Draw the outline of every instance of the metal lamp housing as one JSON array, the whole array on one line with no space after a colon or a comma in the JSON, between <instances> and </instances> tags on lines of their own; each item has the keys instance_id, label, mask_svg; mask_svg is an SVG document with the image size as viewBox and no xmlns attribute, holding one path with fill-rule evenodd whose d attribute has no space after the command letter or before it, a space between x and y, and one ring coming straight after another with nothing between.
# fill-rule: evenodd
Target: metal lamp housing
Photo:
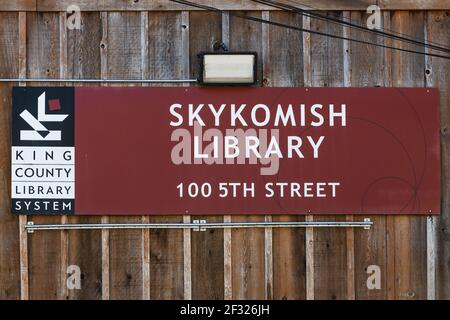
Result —
<instances>
[{"instance_id":1,"label":"metal lamp housing","mask_svg":"<svg viewBox=\"0 0 450 320\"><path fill-rule=\"evenodd\" d=\"M256 77L257 54L254 52L224 52L219 53L199 53L200 63L200 76L199 83L206 85L252 85L257 82Z\"/></svg>"}]
</instances>

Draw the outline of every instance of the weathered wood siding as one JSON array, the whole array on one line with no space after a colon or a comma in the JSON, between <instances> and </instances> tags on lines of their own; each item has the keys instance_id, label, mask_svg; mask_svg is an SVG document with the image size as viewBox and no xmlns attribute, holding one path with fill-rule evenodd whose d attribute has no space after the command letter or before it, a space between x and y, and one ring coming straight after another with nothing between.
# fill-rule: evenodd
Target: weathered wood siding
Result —
<instances>
[{"instance_id":1,"label":"weathered wood siding","mask_svg":"<svg viewBox=\"0 0 450 320\"><path fill-rule=\"evenodd\" d=\"M20 219L10 213L10 135L11 87L20 83L0 83L0 299L307 299L450 299L450 70L448 61L307 34L239 19L231 15L186 9L166 1L142 1L102 8L92 7L92 1L80 1L83 11L81 31L66 29L65 1L36 0L0 1L0 78L92 78L151 79L192 78L197 76L197 52L211 50L215 41L224 42L230 50L253 50L259 54L258 77L263 86L352 86L359 87L392 86L439 87L441 96L442 210L440 217L372 216L374 223L372 230L352 229L256 229L193 231L187 230L41 231L19 237L20 228L27 219L36 223L137 222L180 222L201 217L29 217ZM448 1L431 1L428 7L412 7L413 1L381 1L381 7L392 9L438 9L442 10L385 11L382 22L386 28L449 46L450 18ZM231 9L248 10L245 14L322 31L389 44L389 40L384 40L336 25L262 7L245 5L237 0ZM333 1L318 1L315 6L330 11L322 13L360 23L366 20L365 4L343 1L341 8ZM282 221L327 220L338 221L364 218L348 216L242 216L205 217L209 222L234 221ZM81 290L67 290L67 265L78 265L83 273ZM370 264L381 268L381 290L369 290L366 284Z\"/></svg>"}]
</instances>

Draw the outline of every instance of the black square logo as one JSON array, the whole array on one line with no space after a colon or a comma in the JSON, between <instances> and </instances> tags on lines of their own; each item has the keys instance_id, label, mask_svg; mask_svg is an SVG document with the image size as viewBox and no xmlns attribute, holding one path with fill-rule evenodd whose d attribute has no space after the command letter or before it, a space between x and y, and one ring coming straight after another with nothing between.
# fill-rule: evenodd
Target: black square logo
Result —
<instances>
[{"instance_id":1,"label":"black square logo","mask_svg":"<svg viewBox=\"0 0 450 320\"><path fill-rule=\"evenodd\" d=\"M74 87L13 87L13 94L12 123L12 146L74 146Z\"/></svg>"}]
</instances>

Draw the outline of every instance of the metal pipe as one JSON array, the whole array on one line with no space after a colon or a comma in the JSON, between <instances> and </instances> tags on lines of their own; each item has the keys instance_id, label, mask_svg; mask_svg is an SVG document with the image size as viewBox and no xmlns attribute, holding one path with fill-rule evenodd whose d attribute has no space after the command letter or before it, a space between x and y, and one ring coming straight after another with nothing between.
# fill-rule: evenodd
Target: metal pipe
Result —
<instances>
[{"instance_id":1,"label":"metal pipe","mask_svg":"<svg viewBox=\"0 0 450 320\"><path fill-rule=\"evenodd\" d=\"M44 79L40 78L32 79L8 78L1 78L0 82L55 82L88 83L94 83L98 82L103 83L194 83L199 82L195 79Z\"/></svg>"},{"instance_id":2,"label":"metal pipe","mask_svg":"<svg viewBox=\"0 0 450 320\"><path fill-rule=\"evenodd\" d=\"M263 228L267 227L278 228L284 228L288 227L295 228L301 227L326 228L338 227L339 228L343 227L362 228L369 229L374 224L369 218L365 218L364 221L339 222L333 221L329 222L323 221L314 221L310 222L306 221L300 222L267 222L263 221L259 222L243 222L211 223L203 222L206 220L200 220L200 222L188 223L160 223L122 224L118 223L114 224L34 224L32 221L28 222L25 228L29 233L38 230L68 230L99 229L194 229L199 230L223 228Z\"/></svg>"}]
</instances>

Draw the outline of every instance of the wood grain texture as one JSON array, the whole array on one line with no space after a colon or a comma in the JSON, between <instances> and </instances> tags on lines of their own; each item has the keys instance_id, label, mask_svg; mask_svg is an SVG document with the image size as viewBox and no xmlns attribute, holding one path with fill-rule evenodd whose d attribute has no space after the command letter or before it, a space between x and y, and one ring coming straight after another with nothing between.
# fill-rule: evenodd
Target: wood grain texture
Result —
<instances>
[{"instance_id":1,"label":"wood grain texture","mask_svg":"<svg viewBox=\"0 0 450 320\"><path fill-rule=\"evenodd\" d=\"M231 254L232 247L232 243L231 228L224 228L224 240L223 244L224 256L224 276L223 280L224 286L224 300L230 300L233 298L232 281L232 252ZM224 222L227 223L231 222L231 216L227 215L224 218Z\"/></svg>"},{"instance_id":2,"label":"wood grain texture","mask_svg":"<svg viewBox=\"0 0 450 320\"><path fill-rule=\"evenodd\" d=\"M13 84L9 83L1 83L0 88L0 194L0 299L20 299L20 293L19 245L19 230L18 217L11 214L10 188L11 174L10 164L11 136L11 121L10 117L11 113L11 93ZM19 14L2 12L0 15L0 77L17 77L19 74L19 66L18 62L19 52Z\"/></svg>"},{"instance_id":3,"label":"wood grain texture","mask_svg":"<svg viewBox=\"0 0 450 320\"><path fill-rule=\"evenodd\" d=\"M427 216L427 228L426 232L427 236L427 286L426 284L427 290L427 300L435 300L436 298L436 237L436 231L435 229L436 225L436 221L434 216Z\"/></svg>"},{"instance_id":4,"label":"wood grain texture","mask_svg":"<svg viewBox=\"0 0 450 320\"><path fill-rule=\"evenodd\" d=\"M199 10L194 8L174 3L168 0L149 0L131 1L125 0L103 1L78 0L77 3L83 11L135 11L192 10ZM297 2L298 6L306 10L320 9L321 10L364 10L375 2L368 0L361 0L357 1L351 0L302 0ZM0 10L28 10L51 11L65 11L68 6L74 3L69 0L22 0L15 4L10 4L8 0L0 0ZM382 0L377 2L381 8L390 10L399 9L405 10L446 9L450 6L449 0L432 0L428 1L406 0ZM262 5L254 2L242 0L223 1L221 0L195 0L196 3L217 7L224 10L275 10L274 8ZM287 0L280 0L287 3L292 4L292 2Z\"/></svg>"},{"instance_id":5,"label":"wood grain texture","mask_svg":"<svg viewBox=\"0 0 450 320\"><path fill-rule=\"evenodd\" d=\"M352 228L346 228L346 245L347 253L346 251L347 265L347 273L346 277L347 283L347 300L355 300L356 293L355 290L355 230ZM344 86L347 87L351 87L351 76L350 53L350 49L351 41L347 40L343 40L343 64ZM344 11L342 14L342 19L347 21L351 19L350 11ZM344 26L342 32L343 36L347 38L349 37L350 29L348 26ZM346 215L345 218L348 223L354 220L353 215Z\"/></svg>"},{"instance_id":6,"label":"wood grain texture","mask_svg":"<svg viewBox=\"0 0 450 320\"><path fill-rule=\"evenodd\" d=\"M69 290L69 299L88 299L92 300L101 299L102 295L102 232L97 230L72 230L68 231L69 253L68 264L80 266L81 273L81 290ZM96 12L83 12L81 16L81 29L67 30L67 74L69 78L81 79L100 78L101 61L100 60L100 44L102 36L100 13ZM101 223L101 217L78 217L72 216L68 218L70 223Z\"/></svg>"},{"instance_id":7,"label":"wood grain texture","mask_svg":"<svg viewBox=\"0 0 450 320\"><path fill-rule=\"evenodd\" d=\"M191 258L192 254L191 247L191 238L192 230L189 228L185 228L183 231L183 283L184 289L183 296L184 300L192 300L192 269ZM187 224L191 223L191 219L190 215L183 215L183 224Z\"/></svg>"},{"instance_id":8,"label":"wood grain texture","mask_svg":"<svg viewBox=\"0 0 450 320\"><path fill-rule=\"evenodd\" d=\"M210 52L214 50L214 44L222 42L222 18L220 13L212 12L190 12L190 29L189 36L190 58L190 74L189 78L194 79L198 79L200 70L198 54L203 51Z\"/></svg>"},{"instance_id":9,"label":"wood grain texture","mask_svg":"<svg viewBox=\"0 0 450 320\"><path fill-rule=\"evenodd\" d=\"M312 68L311 53L312 55L311 48L311 33L308 32L303 34L302 40L303 66L303 81L305 87L312 87ZM302 24L303 28L307 29L311 29L311 18L307 16L302 16Z\"/></svg>"},{"instance_id":10,"label":"wood grain texture","mask_svg":"<svg viewBox=\"0 0 450 320\"><path fill-rule=\"evenodd\" d=\"M137 79L141 77L141 17L139 12L108 12L108 37L106 45L108 49L107 62L108 78L113 79ZM110 230L110 299L141 299L143 290L142 273L142 232L139 230ZM134 216L132 217L110 217L110 223L141 223L141 217Z\"/></svg>"},{"instance_id":11,"label":"wood grain texture","mask_svg":"<svg viewBox=\"0 0 450 320\"><path fill-rule=\"evenodd\" d=\"M192 299L224 299L224 262L223 229L209 229L204 232L192 232L191 242L192 246ZM193 12L190 12L189 40L190 54L190 78L197 78L199 75L198 65L199 60L197 54L202 51L212 51L215 42L221 42L221 36L222 28L221 26L222 18L220 14L212 12ZM196 216L193 212L192 220L206 220L209 222L223 222L222 216Z\"/></svg>"},{"instance_id":12,"label":"wood grain texture","mask_svg":"<svg viewBox=\"0 0 450 320\"><path fill-rule=\"evenodd\" d=\"M370 230L358 229L354 229L355 263L355 299L383 299L387 298L387 291L386 228L386 217L382 216L367 216L373 221L374 225ZM388 66L385 61L384 49L362 44L351 42L348 49L350 74L350 85L357 87L371 87L384 86L384 80L385 76L390 76L390 72L386 74L385 70ZM369 276L366 269L371 265L376 265L380 267L381 275L381 289L377 289L369 290L367 286L367 279ZM383 39L372 33L361 33L354 29L349 29L349 36L356 39L368 41L375 43L383 43ZM365 23L368 15L364 12L359 12L355 11L350 13L350 18L352 23L361 24ZM356 218L359 220L364 217Z\"/></svg>"},{"instance_id":13,"label":"wood grain texture","mask_svg":"<svg viewBox=\"0 0 450 320\"><path fill-rule=\"evenodd\" d=\"M347 290L347 247L346 233L345 229L314 229L314 299L345 299L348 297ZM325 87L340 87L344 85L343 54L343 41L317 35L311 35L311 76L312 86ZM311 29L323 31L332 34L342 34L342 27L322 21L315 20L311 20ZM345 221L345 216L314 216L314 221ZM331 15L335 18L342 18L342 12L330 12L325 14Z\"/></svg>"},{"instance_id":14,"label":"wood grain texture","mask_svg":"<svg viewBox=\"0 0 450 320\"><path fill-rule=\"evenodd\" d=\"M37 3L36 0L17 0L13 1L7 0L0 0L0 11L36 11L37 7Z\"/></svg>"},{"instance_id":15,"label":"wood grain texture","mask_svg":"<svg viewBox=\"0 0 450 320\"><path fill-rule=\"evenodd\" d=\"M101 286L101 290L102 300L110 300L110 240L110 236L109 229L102 229L101 234L101 273L102 277ZM105 224L109 223L109 216L101 216L101 224Z\"/></svg>"},{"instance_id":16,"label":"wood grain texture","mask_svg":"<svg viewBox=\"0 0 450 320\"><path fill-rule=\"evenodd\" d=\"M450 5L450 0L430 0L426 1L410 0L380 0L378 3L379 6L384 9L395 10L445 10L449 9Z\"/></svg>"},{"instance_id":17,"label":"wood grain texture","mask_svg":"<svg viewBox=\"0 0 450 320\"><path fill-rule=\"evenodd\" d=\"M229 300L233 299L232 280L232 240L232 233L231 228L224 228L223 233L223 247L224 253L223 257L224 263L224 275L223 279L224 287L224 300ZM229 12L225 12L221 14L221 40L228 49L230 40L230 19ZM230 215L224 215L223 218L224 223L229 223L232 221Z\"/></svg>"},{"instance_id":18,"label":"wood grain texture","mask_svg":"<svg viewBox=\"0 0 450 320\"><path fill-rule=\"evenodd\" d=\"M184 299L183 264L183 230L156 229L150 233L150 268L151 288L150 286L151 299L160 299L164 300L177 299ZM179 217L150 217L151 223L179 223L183 220Z\"/></svg>"},{"instance_id":19,"label":"wood grain texture","mask_svg":"<svg viewBox=\"0 0 450 320\"><path fill-rule=\"evenodd\" d=\"M182 62L185 49L183 45L184 35L188 26L183 24L182 12L149 12L149 27L148 31L149 37L149 51L148 58L149 78L158 79L177 79L186 76L186 67ZM177 229L172 230L156 229L150 233L150 257L151 299L184 299L184 251L183 230ZM172 216L170 217L150 217L151 223L168 223L183 222L183 216Z\"/></svg>"},{"instance_id":20,"label":"wood grain texture","mask_svg":"<svg viewBox=\"0 0 450 320\"><path fill-rule=\"evenodd\" d=\"M274 292L273 287L273 281L274 277L273 272L273 228L269 227L264 227L264 270L265 274L264 283L265 290L264 295L265 300L272 300ZM269 25L263 23L261 27L262 47L262 75L263 79L265 78L265 67L270 65L269 55L270 47L270 40ZM266 20L270 20L270 11L262 11L261 15L262 19ZM264 215L264 222L272 222L272 215ZM265 85L265 81L263 80L262 84Z\"/></svg>"},{"instance_id":21,"label":"wood grain texture","mask_svg":"<svg viewBox=\"0 0 450 320\"><path fill-rule=\"evenodd\" d=\"M184 251L183 258L183 265L184 299L187 300L192 300L192 245L191 241L192 229L186 227L183 231L183 247ZM187 78L189 74L190 62L189 38L190 30L190 26L189 11L181 11L181 18L182 29L181 36L181 46L179 49L181 52L181 61L177 62L181 65L181 78ZM183 217L183 221L186 225L191 222L191 213L187 211ZM182 86L188 86L191 84L183 83Z\"/></svg>"},{"instance_id":22,"label":"wood grain texture","mask_svg":"<svg viewBox=\"0 0 450 320\"><path fill-rule=\"evenodd\" d=\"M102 229L101 232L101 296L102 300L110 300L110 235L109 229ZM100 54L100 73L101 79L107 79L108 75L108 12L100 12L101 31ZM109 216L101 216L101 223L105 224L109 223ZM107 86L108 84L102 82L101 86Z\"/></svg>"},{"instance_id":23,"label":"wood grain texture","mask_svg":"<svg viewBox=\"0 0 450 320\"><path fill-rule=\"evenodd\" d=\"M314 229L311 227L307 227L305 233L305 252L306 266L305 270L306 294L306 300L314 300L315 294L314 266ZM305 218L305 221L309 222L313 222L313 216L308 214Z\"/></svg>"},{"instance_id":24,"label":"wood grain texture","mask_svg":"<svg viewBox=\"0 0 450 320\"><path fill-rule=\"evenodd\" d=\"M257 228L255 229L236 229L232 230L232 281L233 299L264 299L265 295L264 240L264 229ZM262 54L262 34L261 25L242 19L230 16L229 22L230 32L230 37L229 50L256 51L261 58ZM265 218L261 216L232 216L232 222L256 221L260 221ZM257 77L260 84L262 77L262 59L259 59L257 69ZM261 17L261 12L246 12L245 14Z\"/></svg>"},{"instance_id":25,"label":"wood grain texture","mask_svg":"<svg viewBox=\"0 0 450 320\"><path fill-rule=\"evenodd\" d=\"M68 276L67 271L68 267L69 253L68 230L60 230L60 248L61 252L60 257L60 288L58 298L60 300L65 300L69 299L67 282ZM67 57L67 18L66 13L60 11L59 16L59 54L59 77L63 79L68 78L67 67L68 60ZM62 215L60 222L62 224L68 224L68 215Z\"/></svg>"},{"instance_id":26,"label":"wood grain texture","mask_svg":"<svg viewBox=\"0 0 450 320\"><path fill-rule=\"evenodd\" d=\"M81 29L67 30L67 73L70 78L81 79L89 79L100 78L100 69L101 65L100 60L100 44L102 35L100 13L96 12L83 12L81 15Z\"/></svg>"},{"instance_id":27,"label":"wood grain texture","mask_svg":"<svg viewBox=\"0 0 450 320\"><path fill-rule=\"evenodd\" d=\"M414 217L406 216L396 216L394 219L394 242L388 245L394 245L395 251L395 299L423 299L427 298L426 289L426 216L418 216ZM392 77L394 87L424 87L425 60L423 55L416 55L397 52L392 52ZM408 33L418 38L424 38L424 16L423 12L416 12L398 11L393 14L391 18L391 28L397 32ZM410 45L404 44L400 44L401 47L411 47Z\"/></svg>"},{"instance_id":28,"label":"wood grain texture","mask_svg":"<svg viewBox=\"0 0 450 320\"><path fill-rule=\"evenodd\" d=\"M426 79L426 85L430 87L438 87L440 95L441 125L441 138L442 192L441 216L435 217L436 243L435 253L436 255L436 299L450 299L450 67L448 62L444 60L430 57L427 60L425 75ZM427 17L426 32L428 41L436 42L449 47L450 41L448 36L450 25L450 11L443 11L441 12L428 12Z\"/></svg>"},{"instance_id":29,"label":"wood grain texture","mask_svg":"<svg viewBox=\"0 0 450 320\"><path fill-rule=\"evenodd\" d=\"M314 229L314 299L326 299L337 300L347 299L348 295L347 288L347 261L346 238L346 233L345 229L329 229ZM344 221L345 217L325 216L315 216L313 221Z\"/></svg>"},{"instance_id":30,"label":"wood grain texture","mask_svg":"<svg viewBox=\"0 0 450 320\"><path fill-rule=\"evenodd\" d=\"M276 228L272 230L273 236L273 247L271 259L273 263L273 299L306 299L306 274L305 251L305 228ZM303 86L303 44L302 33L272 26L262 26L267 29L267 36L263 38L267 53L263 53L263 80L264 86L287 87ZM271 11L268 18L272 21L288 23L293 25L302 26L302 17L295 14ZM294 216L273 216L272 221L304 221L304 217Z\"/></svg>"},{"instance_id":31,"label":"wood grain texture","mask_svg":"<svg viewBox=\"0 0 450 320\"><path fill-rule=\"evenodd\" d=\"M264 229L258 228L256 229L236 229L232 230L232 247L231 251L232 271L232 293L233 299L265 299L265 276L264 243ZM232 222L244 222L261 221L261 217L247 216L232 216Z\"/></svg>"},{"instance_id":32,"label":"wood grain texture","mask_svg":"<svg viewBox=\"0 0 450 320\"><path fill-rule=\"evenodd\" d=\"M142 300L150 300L150 286L151 281L150 274L150 229L141 229L142 243ZM149 75L148 62L149 37L148 34L149 27L148 18L148 11L140 12L141 23L140 21L141 29L140 35L141 37L141 79L147 79ZM149 223L149 216L142 216L141 219L142 223ZM147 84L142 84L142 86L147 86Z\"/></svg>"},{"instance_id":33,"label":"wood grain texture","mask_svg":"<svg viewBox=\"0 0 450 320\"><path fill-rule=\"evenodd\" d=\"M60 64L59 13L27 13L27 77L34 78L58 78L60 71ZM60 233L50 232L45 231L43 232L35 233L28 237L29 259L30 299L58 299L62 284L60 278L61 260L61 237ZM37 224L57 224L61 222L60 217L53 216L34 216L30 220ZM39 83L38 86L45 86L47 83Z\"/></svg>"},{"instance_id":34,"label":"wood grain texture","mask_svg":"<svg viewBox=\"0 0 450 320\"><path fill-rule=\"evenodd\" d=\"M270 45L268 51L268 63L264 65L264 79L263 81L265 86L286 87L295 87L304 85L303 72L303 39L302 32L287 29L274 26L267 26ZM270 20L276 22L284 23L299 27L302 27L302 15L274 11L270 13Z\"/></svg>"},{"instance_id":35,"label":"wood grain texture","mask_svg":"<svg viewBox=\"0 0 450 320\"><path fill-rule=\"evenodd\" d=\"M20 215L18 219L19 221L19 240L20 244L19 251L19 256L20 262L19 260L20 280L20 300L29 300L29 262L28 251L29 253L28 246L28 235L25 227L27 223L27 217L24 215Z\"/></svg>"},{"instance_id":36,"label":"wood grain texture","mask_svg":"<svg viewBox=\"0 0 450 320\"><path fill-rule=\"evenodd\" d=\"M391 300L395 298L395 259L395 217L391 215L386 217L386 231L385 235L386 241L386 265L385 276L386 298ZM391 88L393 83L392 76L392 49L385 49L384 52L385 65L384 70L384 85ZM386 30L391 30L391 12L383 12L383 25ZM384 39L384 43L387 45L392 46L393 42L392 39Z\"/></svg>"},{"instance_id":37,"label":"wood grain texture","mask_svg":"<svg viewBox=\"0 0 450 320\"><path fill-rule=\"evenodd\" d=\"M20 283L20 300L29 300L29 267L28 244L28 234L25 229L28 218L24 215L19 215L19 251ZM19 43L18 45L19 49L18 57L19 69L19 78L23 79L26 78L27 70L26 56L27 38L27 21L26 12L19 12L18 19L18 25L19 35L18 39ZM26 82L20 82L18 86L26 86Z\"/></svg>"}]
</instances>

